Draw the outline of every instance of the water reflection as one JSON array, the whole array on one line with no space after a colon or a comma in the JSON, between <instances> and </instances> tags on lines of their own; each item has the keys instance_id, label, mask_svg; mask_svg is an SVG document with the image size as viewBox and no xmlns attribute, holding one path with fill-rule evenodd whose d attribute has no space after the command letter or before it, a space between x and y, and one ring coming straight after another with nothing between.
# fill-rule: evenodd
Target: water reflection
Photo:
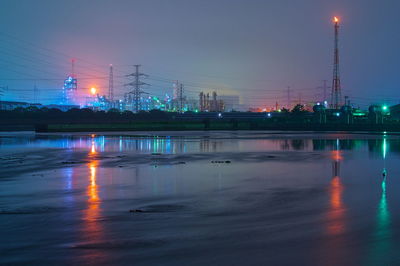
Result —
<instances>
[{"instance_id":1,"label":"water reflection","mask_svg":"<svg viewBox=\"0 0 400 266\"><path fill-rule=\"evenodd\" d=\"M339 140L334 141L334 149L330 152L332 163L332 174L328 189L328 194L329 198L327 210L324 217L325 222L323 227L325 238L324 236L323 241L317 248L317 257L319 261L318 265L340 265L343 258L348 258L348 255L346 247L347 241L347 216L346 218L347 208L343 200L344 185L341 180L340 168L343 157Z\"/></svg>"},{"instance_id":2,"label":"water reflection","mask_svg":"<svg viewBox=\"0 0 400 266\"><path fill-rule=\"evenodd\" d=\"M332 179L330 183L329 191L330 199L330 207L328 211L328 234L332 236L338 235L344 233L345 229L345 213L346 209L342 199L344 187L340 179L340 163L343 159L342 154L340 148L340 144L338 139L336 142L336 149L331 152L332 161Z\"/></svg>"},{"instance_id":3,"label":"water reflection","mask_svg":"<svg viewBox=\"0 0 400 266\"><path fill-rule=\"evenodd\" d=\"M387 201L387 180L386 161L386 157L388 149L386 139L385 137L382 144L383 162L384 166L382 174L383 175L381 185L381 195L377 211L376 228L373 234L373 240L372 238L373 248L371 254L371 258L369 261L370 265L378 265L389 264L388 257L389 259L388 253L390 253L392 232L391 229L391 217Z\"/></svg>"},{"instance_id":4,"label":"water reflection","mask_svg":"<svg viewBox=\"0 0 400 266\"><path fill-rule=\"evenodd\" d=\"M314 139L312 140L313 144L313 150L333 150L337 149L337 146L340 146L340 150L355 150L360 149L367 144L367 140L351 139Z\"/></svg>"},{"instance_id":5,"label":"water reflection","mask_svg":"<svg viewBox=\"0 0 400 266\"><path fill-rule=\"evenodd\" d=\"M98 152L116 152L135 151L147 153L167 153L171 154L184 153L188 151L197 152L215 152L245 150L298 151L332 151L337 145L338 140L342 150L355 150L368 151L374 156L380 156L382 144L386 140L386 146L390 147L392 152L400 153L400 138L393 136L389 139L382 139L374 137L363 139L348 139L350 135L343 135L339 140L331 138L328 134L326 138L314 138L294 139L290 138L282 139L267 138L263 139L257 138L241 138L240 145L237 140L233 140L228 143L226 139L220 139L209 136L205 136L200 138L187 138L164 136L148 136L144 137L132 136L115 136L93 135L86 136L82 135L58 136L39 136L22 136L10 137L0 136L0 147L8 148L25 146L24 148L32 147L33 148L64 148L72 150L81 149L85 150L89 148Z\"/></svg>"},{"instance_id":6,"label":"water reflection","mask_svg":"<svg viewBox=\"0 0 400 266\"><path fill-rule=\"evenodd\" d=\"M89 163L90 173L90 183L88 186L88 192L87 194L89 198L89 207L93 207L93 209L98 209L99 202L98 201L98 188L96 182L96 171L98 163L97 161L92 161Z\"/></svg>"},{"instance_id":7,"label":"water reflection","mask_svg":"<svg viewBox=\"0 0 400 266\"><path fill-rule=\"evenodd\" d=\"M82 234L83 238L83 245L88 247L84 252L84 258L87 263L95 264L104 260L104 254L94 247L100 244L104 241L103 233L104 231L102 226L100 222L101 218L101 200L99 192L99 188L97 180L98 174L98 162L93 155L97 154L96 147L93 136L92 145L88 156L89 158L89 163L87 164L89 175L88 179L88 184L86 190L87 202L87 206L83 213L83 230Z\"/></svg>"},{"instance_id":8,"label":"water reflection","mask_svg":"<svg viewBox=\"0 0 400 266\"><path fill-rule=\"evenodd\" d=\"M74 168L70 167L72 168L64 168L63 170L65 178L65 182L64 189L66 192L70 192L72 189L72 182L74 170Z\"/></svg>"},{"instance_id":9,"label":"water reflection","mask_svg":"<svg viewBox=\"0 0 400 266\"><path fill-rule=\"evenodd\" d=\"M290 150L296 150L294 151L301 150L309 150L310 145L312 144L312 140L308 139L286 139L284 140L279 140L280 145L280 149L283 150L287 151Z\"/></svg>"},{"instance_id":10,"label":"water reflection","mask_svg":"<svg viewBox=\"0 0 400 266\"><path fill-rule=\"evenodd\" d=\"M100 203L98 193L98 187L96 182L97 176L98 161L93 157L97 152L96 153L96 148L94 140L94 136L92 136L92 144L89 156L89 160L90 160L88 164L90 176L89 174L89 183L87 189L88 203L88 210L90 210L91 211L87 213L87 218L89 218L89 220L94 220L90 218L95 218L98 216L99 212L98 213Z\"/></svg>"},{"instance_id":11,"label":"water reflection","mask_svg":"<svg viewBox=\"0 0 400 266\"><path fill-rule=\"evenodd\" d=\"M386 192L386 187L387 181L385 176L382 181L381 186L382 190L377 212L376 226L373 234L372 241L372 249L368 261L368 265L389 265L391 261L388 261L390 257L389 255L391 251L391 237L392 237L390 212L388 208Z\"/></svg>"},{"instance_id":12,"label":"water reflection","mask_svg":"<svg viewBox=\"0 0 400 266\"><path fill-rule=\"evenodd\" d=\"M201 139L199 145L201 153L202 152L217 152L221 150L223 145L223 141L219 140L212 140L205 138L207 139Z\"/></svg>"},{"instance_id":13,"label":"water reflection","mask_svg":"<svg viewBox=\"0 0 400 266\"><path fill-rule=\"evenodd\" d=\"M64 168L62 169L63 179L64 200L66 205L71 205L75 200L73 193L72 193L74 189L74 181L76 176L75 169L72 167L67 167L69 168Z\"/></svg>"},{"instance_id":14,"label":"water reflection","mask_svg":"<svg viewBox=\"0 0 400 266\"><path fill-rule=\"evenodd\" d=\"M208 225L214 225L204 239L213 239L212 232L217 231L222 233L215 243L201 241L192 245L201 249L227 246L227 250L243 250L243 257L247 256L246 251L257 246L251 241L238 242L239 246L232 241L248 233L260 236L255 240L274 249L259 249L263 254L256 252L254 257L271 257L271 264L287 264L282 254L293 254L291 262L299 258L319 259L319 265L352 265L348 261L373 261L375 265L385 265L383 256L395 250L397 244L395 223L396 213L390 213L389 207L396 207L395 196L391 192L391 185L397 185L391 177L396 168L391 168L388 159L396 160L390 152L397 140L384 139L369 141L336 140L248 139L233 140L228 138L223 140L200 138L148 138L87 136L70 139L66 144L83 149L77 151L80 164L59 164L63 169L63 178L52 178L53 171L42 181L37 178L15 178L12 182L5 181L1 198L14 209L31 194L32 204L53 204L59 197L63 197L60 212L40 213L49 226L48 235L41 235L20 247L33 246L28 252L34 254L37 246L47 246L50 240L57 247L74 240L78 248L64 250L68 255L77 253L80 264L103 264L104 260L122 260L126 263L135 261L160 263L171 250L170 242L182 236L182 228L195 232L205 230L199 222L199 213L208 219ZM278 154L277 159L259 163L234 161L225 165L211 165L209 161L188 160L186 165L174 164L152 167L148 164L137 167L134 160L126 167L112 167L111 161L120 154L104 153L110 151L139 153L185 151L185 145L189 153L229 151L275 151L281 150L281 143L290 150L320 150L305 158L318 158L298 162L285 159L300 152ZM2 215L5 219L21 219L21 226L16 227L7 237L22 239L25 234L32 234L42 223L29 227L33 220L26 215ZM144 214L128 214L127 209L150 205L171 206L181 203L184 208L175 211ZM287 201L290 205L287 211L273 201L267 216L260 217L258 199L270 198L269 192L280 196L272 199ZM32 192L41 191L46 180L54 181L63 193L54 193L54 187L47 188L51 193L28 193L32 185ZM175 241L173 250L178 251L187 249L186 241ZM281 188L294 194L276 194L275 188ZM160 254L160 260L149 261L154 253ZM6 220L4 229L9 229L14 220ZM15 190L6 191L9 184L18 184ZM197 265L204 261L195 256L193 260ZM9 197L10 193L23 195L23 198ZM60 234L50 234L58 231L60 223L64 226ZM47 139L56 146L60 139ZM115 183L109 182L109 178L114 171ZM382 178L381 169L385 174L388 169L389 176ZM270 234L265 228L274 228L274 234ZM221 257L229 257L233 254L220 253ZM74 201L66 206L68 196ZM345 149L360 149L351 153ZM378 158L368 158L368 152ZM160 156L150 156L154 162ZM288 236L294 240L287 245ZM261 178L267 170L268 178ZM372 170L378 173L371 178ZM226 224L232 227L221 230ZM375 194L370 193L373 184ZM299 259L299 264L307 264Z\"/></svg>"},{"instance_id":15,"label":"water reflection","mask_svg":"<svg viewBox=\"0 0 400 266\"><path fill-rule=\"evenodd\" d=\"M391 234L390 233L390 227L389 229L390 221L390 215L387 204L386 189L386 176L382 181L381 188L382 186L382 192L378 210L377 219L377 228L376 235L379 239L384 240L388 240ZM382 245L387 247L387 241L383 241Z\"/></svg>"},{"instance_id":16,"label":"water reflection","mask_svg":"<svg viewBox=\"0 0 400 266\"><path fill-rule=\"evenodd\" d=\"M92 154L96 154L96 147L94 137L91 142L91 149L90 153Z\"/></svg>"},{"instance_id":17,"label":"water reflection","mask_svg":"<svg viewBox=\"0 0 400 266\"><path fill-rule=\"evenodd\" d=\"M344 188L339 176L336 176L332 178L330 185L330 208L328 212L328 221L329 219L328 227L328 231L327 229L329 235L337 235L343 233L345 230L345 225L344 221L345 215L345 207L343 203L342 196Z\"/></svg>"}]
</instances>

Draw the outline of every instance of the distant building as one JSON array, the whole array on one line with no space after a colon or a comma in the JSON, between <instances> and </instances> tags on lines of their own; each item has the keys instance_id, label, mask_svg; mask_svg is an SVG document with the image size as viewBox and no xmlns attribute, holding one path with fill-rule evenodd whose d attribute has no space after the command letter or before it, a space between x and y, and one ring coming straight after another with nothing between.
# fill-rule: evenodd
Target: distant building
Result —
<instances>
[{"instance_id":1,"label":"distant building","mask_svg":"<svg viewBox=\"0 0 400 266\"><path fill-rule=\"evenodd\" d=\"M101 96L99 94L91 96L87 97L86 98L86 102L85 107L94 110L101 110L106 111L112 108L117 108L115 107L119 105L115 102L110 101L105 95Z\"/></svg>"},{"instance_id":2,"label":"distant building","mask_svg":"<svg viewBox=\"0 0 400 266\"><path fill-rule=\"evenodd\" d=\"M72 76L68 76L67 79L64 80L63 93L63 104L67 105L74 104L75 104L76 100L77 86L77 79L75 78L71 75Z\"/></svg>"},{"instance_id":3,"label":"distant building","mask_svg":"<svg viewBox=\"0 0 400 266\"><path fill-rule=\"evenodd\" d=\"M217 97L223 101L225 107L225 111L239 111L241 107L240 103L240 99L239 95L221 95Z\"/></svg>"},{"instance_id":4,"label":"distant building","mask_svg":"<svg viewBox=\"0 0 400 266\"><path fill-rule=\"evenodd\" d=\"M190 99L190 98L186 100L186 104L185 105L186 111L190 111L197 112L199 111L199 104L198 100L194 99Z\"/></svg>"},{"instance_id":5,"label":"distant building","mask_svg":"<svg viewBox=\"0 0 400 266\"><path fill-rule=\"evenodd\" d=\"M141 103L141 110L148 111L157 109L158 110L164 110L165 108L165 103L157 97L155 96L149 96L147 97L143 97L140 99Z\"/></svg>"},{"instance_id":6,"label":"distant building","mask_svg":"<svg viewBox=\"0 0 400 266\"><path fill-rule=\"evenodd\" d=\"M199 107L201 112L223 112L225 107L224 106L224 102L221 100L217 99L217 93L213 90L211 98L209 93L205 94L206 93L202 92L199 94Z\"/></svg>"}]
</instances>

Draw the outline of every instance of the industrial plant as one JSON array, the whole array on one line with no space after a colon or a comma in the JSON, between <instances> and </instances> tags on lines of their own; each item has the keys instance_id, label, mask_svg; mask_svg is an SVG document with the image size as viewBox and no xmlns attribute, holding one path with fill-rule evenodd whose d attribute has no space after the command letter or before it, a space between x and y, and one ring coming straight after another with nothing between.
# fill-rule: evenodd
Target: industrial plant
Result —
<instances>
[{"instance_id":1,"label":"industrial plant","mask_svg":"<svg viewBox=\"0 0 400 266\"><path fill-rule=\"evenodd\" d=\"M38 88L35 82L34 91L34 98L32 102L12 101L2 100L7 98L8 86L0 86L0 110L9 110L32 107L41 108L54 108L63 111L85 108L95 111L107 111L111 110L120 112L129 111L135 113L157 110L181 114L190 113L187 117L192 117L192 113L200 117L207 113L206 117L217 117L222 113L235 112L228 117L245 117L238 112L247 112L246 117L264 117L268 118L281 117L290 111L295 111L296 108L314 113L314 120L321 124L328 123L333 120L339 120L346 124L351 124L361 119L368 119L376 123L382 123L386 117L398 117L398 106L389 106L384 103L372 104L364 110L355 105L355 102L350 103L350 98L342 95L342 90L340 73L339 38L340 21L338 17L333 17L334 32L333 59L333 73L330 87L326 84L328 80L324 80L323 86L318 88L323 90L322 95L318 95L319 99L309 100L302 99L299 92L299 100L293 100L293 89L289 87L281 90L287 99L285 104L279 103L277 99L274 106L259 106L245 105L241 103L241 96L233 94L227 94L215 88L199 88L195 91L189 90L186 94L185 87L185 82L166 78L161 79L165 84L164 89L170 92L160 95L153 95L151 81L160 81L160 77L154 77L150 74L143 73L139 64L133 65L133 71L118 77L124 79L126 83L118 85L118 91L124 92L120 97L116 97L114 79L114 66L110 63L108 77L104 77L108 82L108 88L89 87L89 88L80 87L79 76L75 71L76 59L71 59L71 71L65 77L62 88L59 92L59 99L49 104L42 104L37 101ZM331 89L329 98L327 91Z\"/></svg>"}]
</instances>

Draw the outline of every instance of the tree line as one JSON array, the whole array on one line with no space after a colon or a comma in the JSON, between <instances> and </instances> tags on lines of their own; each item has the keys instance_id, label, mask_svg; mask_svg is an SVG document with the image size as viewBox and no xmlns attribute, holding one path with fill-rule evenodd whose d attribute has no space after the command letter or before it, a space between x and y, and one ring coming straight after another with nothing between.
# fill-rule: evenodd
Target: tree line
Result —
<instances>
[{"instance_id":1,"label":"tree line","mask_svg":"<svg viewBox=\"0 0 400 266\"><path fill-rule=\"evenodd\" d=\"M134 121L148 121L155 120L159 121L168 120L173 120L183 116L181 114L174 112L167 112L159 110L141 111L137 113L130 111L121 111L117 109L109 109L108 111L94 110L87 108L77 109L79 108L73 108L65 112L55 108L40 108L33 106L25 108L19 107L12 110L0 110L0 122L5 123L42 123L70 123L74 122L85 123L102 123L106 122L122 123ZM290 111L284 108L282 111L282 115L295 116L293 117L301 116L308 113L302 106L296 106ZM185 112L185 115L197 115L193 112ZM199 112L199 117L202 115Z\"/></svg>"}]
</instances>

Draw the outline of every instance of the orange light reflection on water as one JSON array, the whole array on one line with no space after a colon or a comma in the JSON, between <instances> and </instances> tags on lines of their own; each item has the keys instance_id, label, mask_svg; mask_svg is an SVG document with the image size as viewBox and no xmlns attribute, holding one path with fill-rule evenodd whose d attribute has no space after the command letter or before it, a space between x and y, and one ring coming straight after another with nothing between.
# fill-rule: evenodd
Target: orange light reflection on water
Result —
<instances>
[{"instance_id":1,"label":"orange light reflection on water","mask_svg":"<svg viewBox=\"0 0 400 266\"><path fill-rule=\"evenodd\" d=\"M340 168L343 157L341 152L338 147L337 150L331 151L330 156L332 160L332 175L328 188L328 203L326 212L324 215L325 220L324 227L325 236L322 242L319 242L315 250L316 252L316 257L318 261L317 265L341 265L344 259L349 258L348 250L346 247L348 243L346 233L347 229L346 214L347 208L343 200L344 186L341 180Z\"/></svg>"},{"instance_id":2,"label":"orange light reflection on water","mask_svg":"<svg viewBox=\"0 0 400 266\"><path fill-rule=\"evenodd\" d=\"M327 217L328 219L328 226L327 230L330 235L337 235L343 233L345 230L345 207L342 200L344 187L341 181L340 176L340 164L343 159L342 154L340 150L333 150L331 153L331 159L333 160L332 167L332 179L330 183L329 190L329 198L330 196L329 204L330 204Z\"/></svg>"},{"instance_id":3,"label":"orange light reflection on water","mask_svg":"<svg viewBox=\"0 0 400 266\"><path fill-rule=\"evenodd\" d=\"M99 226L98 220L100 213L100 208L101 200L99 196L99 192L97 182L97 171L98 161L90 161L88 165L90 172L89 183L87 187L88 207L84 212L84 220L86 225L85 227L89 235L98 236L97 232L101 231L100 224Z\"/></svg>"},{"instance_id":4,"label":"orange light reflection on water","mask_svg":"<svg viewBox=\"0 0 400 266\"><path fill-rule=\"evenodd\" d=\"M96 173L97 161L93 161L89 163L90 173L90 184L88 187L89 191L88 192L89 200L92 201L97 201L98 197L98 190L96 182Z\"/></svg>"},{"instance_id":5,"label":"orange light reflection on water","mask_svg":"<svg viewBox=\"0 0 400 266\"><path fill-rule=\"evenodd\" d=\"M335 161L339 161L343 160L343 158L340 150L335 150L331 152L331 158Z\"/></svg>"},{"instance_id":6,"label":"orange light reflection on water","mask_svg":"<svg viewBox=\"0 0 400 266\"><path fill-rule=\"evenodd\" d=\"M345 209L342 198L343 190L343 184L342 184L339 176L334 176L331 181L329 190L330 198L330 207L328 213L328 219L329 221L327 230L330 235L337 235L343 233L345 230Z\"/></svg>"},{"instance_id":7,"label":"orange light reflection on water","mask_svg":"<svg viewBox=\"0 0 400 266\"><path fill-rule=\"evenodd\" d=\"M104 241L103 232L103 228L100 222L101 218L101 199L99 193L99 187L97 183L98 167L98 161L91 159L87 165L89 169L89 178L87 187L86 191L87 201L87 208L83 212L83 230L82 234L84 245L90 245L88 246L96 245ZM104 262L104 254L97 249L88 248L84 250L84 255L83 257L86 262L93 264Z\"/></svg>"},{"instance_id":8,"label":"orange light reflection on water","mask_svg":"<svg viewBox=\"0 0 400 266\"><path fill-rule=\"evenodd\" d=\"M92 139L91 146L90 154L95 155L93 154L97 154L96 153L95 141L93 140Z\"/></svg>"}]
</instances>

